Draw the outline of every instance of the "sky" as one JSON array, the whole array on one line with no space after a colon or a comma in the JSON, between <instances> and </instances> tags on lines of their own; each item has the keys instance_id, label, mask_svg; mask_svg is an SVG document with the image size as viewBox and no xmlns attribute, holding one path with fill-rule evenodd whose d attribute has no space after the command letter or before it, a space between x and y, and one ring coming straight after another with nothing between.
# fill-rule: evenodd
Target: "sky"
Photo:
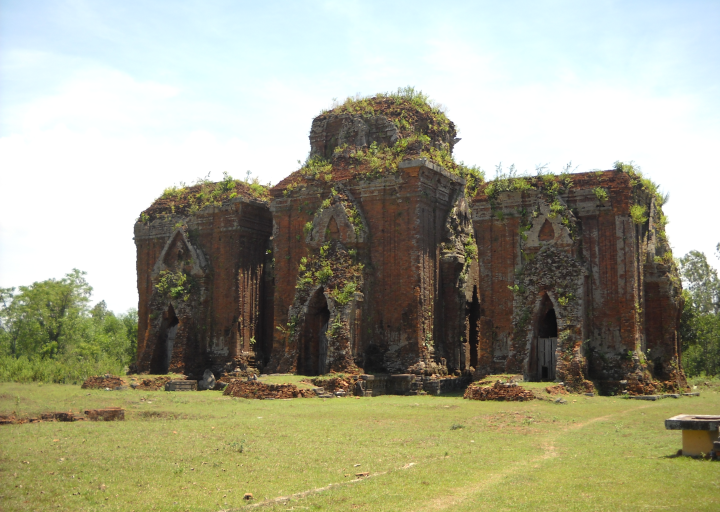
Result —
<instances>
[{"instance_id":1,"label":"sky","mask_svg":"<svg viewBox=\"0 0 720 512\"><path fill-rule=\"evenodd\" d=\"M537 164L559 173L569 161L577 172L612 168L614 161L633 161L670 196L668 234L676 257L698 249L718 268L715 246L720 242L717 207L720 198L720 1L454 1L220 1L0 0L0 287L14 287L64 275L76 267L87 272L96 301L103 300L117 313L138 306L133 229L136 218L166 187L203 178L221 180L223 172L242 179L249 170L264 183L275 183L298 168L309 152L308 134L312 119L336 100L414 86L442 105L461 132L454 156L467 164L481 166L491 178L500 163L533 174Z\"/></svg>"}]
</instances>

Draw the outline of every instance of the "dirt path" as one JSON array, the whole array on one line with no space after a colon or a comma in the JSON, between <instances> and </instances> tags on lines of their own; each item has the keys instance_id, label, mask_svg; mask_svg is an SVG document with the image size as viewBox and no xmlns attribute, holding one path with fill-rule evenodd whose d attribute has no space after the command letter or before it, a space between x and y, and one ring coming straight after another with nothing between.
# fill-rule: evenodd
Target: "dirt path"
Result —
<instances>
[{"instance_id":1,"label":"dirt path","mask_svg":"<svg viewBox=\"0 0 720 512\"><path fill-rule=\"evenodd\" d=\"M595 423L650 407L652 403L643 406L595 418L568 426L548 436L542 444L543 454L530 459L524 460L508 466L500 471L478 482L451 490L451 494L441 496L430 501L426 506L413 509L419 511L432 511L452 509L461 504L471 497L494 485L498 484L508 476L515 473L532 464L534 468L538 468L541 462L554 458L559 455L555 446L555 442L564 432L575 431Z\"/></svg>"},{"instance_id":2,"label":"dirt path","mask_svg":"<svg viewBox=\"0 0 720 512\"><path fill-rule=\"evenodd\" d=\"M543 452L541 455L512 464L480 481L466 486L452 489L450 494L443 495L432 500L423 507L413 509L419 511L434 511L451 509L461 504L470 498L486 489L499 483L508 476L515 473L528 466L539 468L542 462L559 456L555 443L564 432L575 431L595 423L650 407L652 403L643 406L595 418L568 426L549 435L542 443ZM343 482L333 483L323 487L311 489L287 496L283 496L258 502L245 507L222 510L219 512L230 512L276 505L307 497L333 489L359 483L368 479L407 469L417 464L412 463L389 471L371 474L367 476Z\"/></svg>"},{"instance_id":3,"label":"dirt path","mask_svg":"<svg viewBox=\"0 0 720 512\"><path fill-rule=\"evenodd\" d=\"M415 463L408 463L401 467L388 471L374 473L347 481L329 484L329 485L304 491L287 496L282 496L266 500L238 509L232 509L222 510L218 512L231 512L253 508L257 508L284 503L297 499L305 498L313 494L317 494L328 490L362 482L370 478L376 477L401 470L409 469L417 464Z\"/></svg>"}]
</instances>

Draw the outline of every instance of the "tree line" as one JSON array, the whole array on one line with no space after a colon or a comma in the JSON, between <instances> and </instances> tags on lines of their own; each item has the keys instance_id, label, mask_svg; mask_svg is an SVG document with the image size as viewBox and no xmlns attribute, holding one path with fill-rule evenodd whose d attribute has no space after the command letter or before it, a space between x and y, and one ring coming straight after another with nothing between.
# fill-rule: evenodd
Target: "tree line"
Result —
<instances>
[{"instance_id":1,"label":"tree line","mask_svg":"<svg viewBox=\"0 0 720 512\"><path fill-rule=\"evenodd\" d=\"M120 315L108 310L103 300L90 307L92 288L85 279L85 272L75 269L60 280L50 279L17 288L0 288L0 381L28 382L32 381L73 383L81 381L89 376L106 373L120 374L135 360L138 328L137 310L132 309ZM679 333L682 345L682 364L688 376L720 376L720 277L703 252L692 251L677 261L684 287L683 294L684 302ZM720 243L716 255L720 259Z\"/></svg>"},{"instance_id":2,"label":"tree line","mask_svg":"<svg viewBox=\"0 0 720 512\"><path fill-rule=\"evenodd\" d=\"M92 288L85 279L86 273L75 269L60 280L50 279L17 288L0 288L0 381L27 382L31 381L76 383L90 376L104 373L121 374L127 365L135 359L138 326L136 309L118 315L108 310L103 300L91 307L90 303Z\"/></svg>"},{"instance_id":3,"label":"tree line","mask_svg":"<svg viewBox=\"0 0 720 512\"><path fill-rule=\"evenodd\" d=\"M698 251L692 251L678 260L679 267L684 286L683 295L685 300L681 318L679 335L682 345L682 364L688 376L716 376L720 374L720 281L717 270L710 265L705 254ZM717 246L716 258L720 259L720 242Z\"/></svg>"}]
</instances>

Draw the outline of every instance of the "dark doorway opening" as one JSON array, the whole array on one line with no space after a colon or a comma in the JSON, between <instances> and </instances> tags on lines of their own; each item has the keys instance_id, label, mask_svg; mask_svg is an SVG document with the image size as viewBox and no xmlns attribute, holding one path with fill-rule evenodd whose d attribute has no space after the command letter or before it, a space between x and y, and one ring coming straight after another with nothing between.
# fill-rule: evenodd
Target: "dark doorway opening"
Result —
<instances>
[{"instance_id":1,"label":"dark doorway opening","mask_svg":"<svg viewBox=\"0 0 720 512\"><path fill-rule=\"evenodd\" d=\"M385 371L384 364L384 355L380 347L372 343L367 346L364 355L363 369L367 373L381 373Z\"/></svg>"},{"instance_id":2,"label":"dark doorway opening","mask_svg":"<svg viewBox=\"0 0 720 512\"><path fill-rule=\"evenodd\" d=\"M478 325L480 317L480 305L477 290L477 286L473 286L473 293L472 302L467 303L466 310L466 317L469 325L468 328L468 340L470 348L470 358L469 365L474 368L477 368L478 362L479 329Z\"/></svg>"},{"instance_id":3,"label":"dark doorway opening","mask_svg":"<svg viewBox=\"0 0 720 512\"><path fill-rule=\"evenodd\" d=\"M542 317L538 326L538 334L536 347L537 361L537 378L541 381L551 381L555 380L555 371L557 362L555 353L557 346L557 320L554 309L551 307Z\"/></svg>"},{"instance_id":4,"label":"dark doorway opening","mask_svg":"<svg viewBox=\"0 0 720 512\"><path fill-rule=\"evenodd\" d=\"M538 329L538 336L544 338L557 337L557 319L555 313L554 308L550 308L545 314L541 320Z\"/></svg>"},{"instance_id":5,"label":"dark doorway opening","mask_svg":"<svg viewBox=\"0 0 720 512\"><path fill-rule=\"evenodd\" d=\"M303 375L321 375L327 373L327 351L328 345L327 332L330 313L324 293L324 288L320 287L314 294L310 300L305 318L300 346L298 365L298 372Z\"/></svg>"},{"instance_id":6,"label":"dark doorway opening","mask_svg":"<svg viewBox=\"0 0 720 512\"><path fill-rule=\"evenodd\" d=\"M168 373L170 364L172 359L172 355L175 339L179 325L179 321L171 303L163 316L156 345L154 350L150 369L152 374L163 374Z\"/></svg>"}]
</instances>

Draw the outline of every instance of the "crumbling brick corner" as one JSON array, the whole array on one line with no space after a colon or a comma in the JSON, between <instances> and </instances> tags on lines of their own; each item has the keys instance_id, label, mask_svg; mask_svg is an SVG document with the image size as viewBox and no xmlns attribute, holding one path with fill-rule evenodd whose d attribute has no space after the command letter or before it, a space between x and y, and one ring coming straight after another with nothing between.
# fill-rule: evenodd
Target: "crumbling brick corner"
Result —
<instances>
[{"instance_id":1,"label":"crumbling brick corner","mask_svg":"<svg viewBox=\"0 0 720 512\"><path fill-rule=\"evenodd\" d=\"M213 368L218 374L225 365L253 367L262 356L265 332L261 324L268 314L264 307L266 253L271 232L271 218L265 202L254 197L246 184L233 182L225 186L227 199L201 208L188 206L199 193L210 194L221 184L209 184L180 190L186 195L178 198L167 193L145 211L135 226L137 253L139 304L139 336L136 369L141 372L161 373L172 372L201 375L206 368Z\"/></svg>"},{"instance_id":2,"label":"crumbling brick corner","mask_svg":"<svg viewBox=\"0 0 720 512\"><path fill-rule=\"evenodd\" d=\"M525 179L519 188L511 183L501 190L490 185L473 200L473 222L479 250L481 322L488 324L479 336L479 351L484 352L476 377L495 371L522 372L528 380L561 380L574 389L589 389L593 380L605 392L645 393L655 389L687 386L681 366L677 335L681 305L681 286L664 231L664 216L655 196L635 177L619 170Z\"/></svg>"}]
</instances>

